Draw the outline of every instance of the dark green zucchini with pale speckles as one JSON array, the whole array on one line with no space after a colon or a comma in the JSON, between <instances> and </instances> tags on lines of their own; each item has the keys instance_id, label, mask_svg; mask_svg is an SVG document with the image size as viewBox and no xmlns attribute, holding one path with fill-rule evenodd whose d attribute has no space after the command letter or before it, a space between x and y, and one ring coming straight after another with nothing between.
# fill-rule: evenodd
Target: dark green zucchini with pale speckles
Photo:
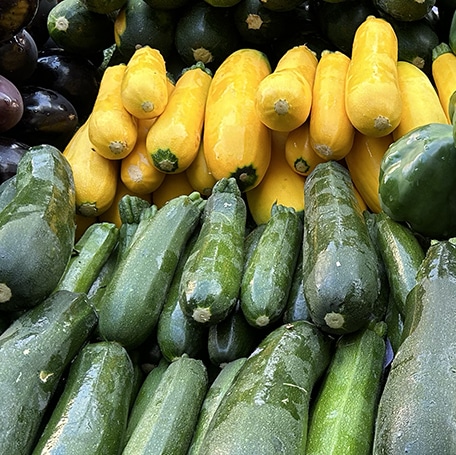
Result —
<instances>
[{"instance_id":1,"label":"dark green zucchini with pale speckles","mask_svg":"<svg viewBox=\"0 0 456 455\"><path fill-rule=\"evenodd\" d=\"M64 271L71 256L74 243L75 225L75 190L71 168L67 160L59 150L49 145L41 145L30 148L19 162L16 177L16 193L9 204L4 207L0 214L0 301L0 310L17 310L30 308L38 304L54 290Z\"/></svg>"},{"instance_id":2,"label":"dark green zucchini with pale speckles","mask_svg":"<svg viewBox=\"0 0 456 455\"><path fill-rule=\"evenodd\" d=\"M330 340L312 324L306 321L297 321L291 324L284 324L271 332L242 366L233 382L221 401L212 419L201 446L200 455L240 455L251 454L274 455L294 455L305 452L309 405L313 387L328 365L330 358Z\"/></svg>"},{"instance_id":3,"label":"dark green zucchini with pale speckles","mask_svg":"<svg viewBox=\"0 0 456 455\"><path fill-rule=\"evenodd\" d=\"M51 399L66 368L88 339L97 322L97 316L85 294L75 293L68 291L60 291L53 294L41 303L18 317L0 337L0 375L0 387L3 405L0 411L0 447L2 453L21 455L30 453Z\"/></svg>"},{"instance_id":4,"label":"dark green zucchini with pale speckles","mask_svg":"<svg viewBox=\"0 0 456 455\"><path fill-rule=\"evenodd\" d=\"M72 363L64 388L32 454L37 455L53 453L64 453L68 455L78 455L92 453L117 454L122 443L127 422L133 379L133 364L128 354L119 343L102 341L85 345Z\"/></svg>"},{"instance_id":5,"label":"dark green zucchini with pale speckles","mask_svg":"<svg viewBox=\"0 0 456 455\"><path fill-rule=\"evenodd\" d=\"M376 304L383 291L381 278L379 274L378 255L373 243L365 220L357 202L352 182L348 170L335 160L318 164L307 178L304 189L306 208L304 219L303 252L303 289L312 321L323 330L335 334L340 334L353 332L367 325L376 315Z\"/></svg>"}]
</instances>

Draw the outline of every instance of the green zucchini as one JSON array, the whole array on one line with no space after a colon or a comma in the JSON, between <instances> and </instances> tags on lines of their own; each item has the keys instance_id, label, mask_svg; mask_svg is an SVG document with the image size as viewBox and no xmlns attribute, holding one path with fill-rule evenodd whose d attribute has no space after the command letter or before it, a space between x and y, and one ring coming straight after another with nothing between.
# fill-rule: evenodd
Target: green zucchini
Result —
<instances>
[{"instance_id":1,"label":"green zucchini","mask_svg":"<svg viewBox=\"0 0 456 455\"><path fill-rule=\"evenodd\" d=\"M188 241L180 258L177 266L161 312L157 324L157 342L164 357L170 362L185 354L191 357L199 358L206 343L207 335L207 328L193 320L183 313L179 303L179 288L184 265L193 247L197 237L197 230Z\"/></svg>"},{"instance_id":2,"label":"green zucchini","mask_svg":"<svg viewBox=\"0 0 456 455\"><path fill-rule=\"evenodd\" d=\"M12 201L16 194L16 177L12 176L0 184L0 212Z\"/></svg>"},{"instance_id":3,"label":"green zucchini","mask_svg":"<svg viewBox=\"0 0 456 455\"><path fill-rule=\"evenodd\" d=\"M271 210L271 216L268 221L255 250L249 258L246 263L241 283L240 292L241 309L248 323L255 327L264 327L278 320L284 311L287 301L291 284L290 278L293 274L298 260L299 252L302 242L302 220L294 208L274 203Z\"/></svg>"},{"instance_id":4,"label":"green zucchini","mask_svg":"<svg viewBox=\"0 0 456 455\"><path fill-rule=\"evenodd\" d=\"M297 321L291 324L284 324L269 333L242 366L235 379L217 407L201 446L200 455L232 455L257 454L268 455L305 453L309 407L312 391L316 382L328 366L330 358L330 339L314 325L306 321Z\"/></svg>"},{"instance_id":5,"label":"green zucchini","mask_svg":"<svg viewBox=\"0 0 456 455\"><path fill-rule=\"evenodd\" d=\"M40 302L53 291L64 271L70 258L74 244L75 226L75 194L74 181L69 163L59 150L49 145L32 146L19 161L16 177L16 194L9 204L0 212L0 256L2 260L0 264L0 310L18 310L31 308Z\"/></svg>"},{"instance_id":6,"label":"green zucchini","mask_svg":"<svg viewBox=\"0 0 456 455\"><path fill-rule=\"evenodd\" d=\"M377 252L372 242L368 228L356 198L353 185L348 170L338 162L328 161L317 165L305 181L304 196L306 203L306 211L304 219L303 252L303 289L312 321L323 330L335 334L340 334L353 332L367 325L371 319L375 317L375 306L382 291Z\"/></svg>"},{"instance_id":7,"label":"green zucchini","mask_svg":"<svg viewBox=\"0 0 456 455\"><path fill-rule=\"evenodd\" d=\"M416 275L419 267L425 255L423 248L411 230L404 224L394 221L383 212L381 212L375 215L377 228L377 238L383 262L385 265L390 286L391 292L402 316L406 317L408 310L406 306L406 299L408 294L416 283Z\"/></svg>"},{"instance_id":8,"label":"green zucchini","mask_svg":"<svg viewBox=\"0 0 456 455\"><path fill-rule=\"evenodd\" d=\"M174 361L168 366L142 416L136 425L130 438L123 451L123 455L160 454L165 455L186 455L197 421L197 420L208 386L208 378L206 368L201 360L196 359L186 356L182 356Z\"/></svg>"},{"instance_id":9,"label":"green zucchini","mask_svg":"<svg viewBox=\"0 0 456 455\"><path fill-rule=\"evenodd\" d=\"M291 279L291 284L289 293L282 318L282 323L288 323L300 320L311 320L305 298L303 289L302 268L303 262L302 245L300 245L299 252L298 261L296 265L294 273Z\"/></svg>"},{"instance_id":10,"label":"green zucchini","mask_svg":"<svg viewBox=\"0 0 456 455\"><path fill-rule=\"evenodd\" d=\"M4 366L0 370L0 388L3 406L0 411L0 445L2 453L20 455L30 453L51 399L66 368L88 339L97 321L96 314L85 294L62 290L53 294L38 305L19 316L0 337L0 364Z\"/></svg>"},{"instance_id":11,"label":"green zucchini","mask_svg":"<svg viewBox=\"0 0 456 455\"><path fill-rule=\"evenodd\" d=\"M244 262L244 242L247 212L246 205L234 177L220 179L214 186L205 206L201 226L197 240L183 270L179 294L179 302L184 313L199 323L206 324L214 324L224 319L234 307L236 303L242 277Z\"/></svg>"},{"instance_id":12,"label":"green zucchini","mask_svg":"<svg viewBox=\"0 0 456 455\"><path fill-rule=\"evenodd\" d=\"M161 311L181 253L188 239L198 224L205 201L195 192L190 195L177 196L158 210L156 214L143 220L144 224L138 226L138 232L126 253L120 259L101 299L99 311L99 333L105 340L117 341L128 349L137 347L146 340L155 327Z\"/></svg>"},{"instance_id":13,"label":"green zucchini","mask_svg":"<svg viewBox=\"0 0 456 455\"><path fill-rule=\"evenodd\" d=\"M131 359L125 349L116 342L101 342L85 344L71 365L63 390L31 455L37 455L53 453L57 454L76 455L94 453L117 454L122 443L127 422L134 373Z\"/></svg>"},{"instance_id":14,"label":"green zucchini","mask_svg":"<svg viewBox=\"0 0 456 455\"><path fill-rule=\"evenodd\" d=\"M118 237L118 229L114 223L104 222L96 222L88 227L74 246L73 253L61 278L54 291L65 289L74 292L88 292L104 264L107 260L117 243Z\"/></svg>"},{"instance_id":15,"label":"green zucchini","mask_svg":"<svg viewBox=\"0 0 456 455\"><path fill-rule=\"evenodd\" d=\"M216 324L210 326L208 331L207 344L208 357L211 363L217 366L222 366L239 358L249 356L257 346L259 341L264 335L263 331L251 326L246 320L238 302L232 312L223 320Z\"/></svg>"},{"instance_id":16,"label":"green zucchini","mask_svg":"<svg viewBox=\"0 0 456 455\"><path fill-rule=\"evenodd\" d=\"M392 362L380 399L376 423L373 450L373 455L422 454L452 455L455 451L456 431L456 389L454 385L454 377L456 369L454 351L455 340L454 321L456 317L456 246L453 239L442 241L434 241L429 247L417 273L417 283L410 294L413 298L414 318L414 326L400 346Z\"/></svg>"},{"instance_id":17,"label":"green zucchini","mask_svg":"<svg viewBox=\"0 0 456 455\"><path fill-rule=\"evenodd\" d=\"M306 455L370 455L371 451L374 432L374 423L382 384L385 353L385 335L386 327L384 322L379 322L370 327L365 328L355 333L345 334L338 339L331 361L312 404L310 415Z\"/></svg>"},{"instance_id":18,"label":"green zucchini","mask_svg":"<svg viewBox=\"0 0 456 455\"><path fill-rule=\"evenodd\" d=\"M147 374L134 400L128 420L125 436L124 444L125 446L128 442L134 429L140 420L153 396L164 373L169 365L169 363L166 359L162 358L156 367L155 367Z\"/></svg>"},{"instance_id":19,"label":"green zucchini","mask_svg":"<svg viewBox=\"0 0 456 455\"><path fill-rule=\"evenodd\" d=\"M203 402L189 449L186 455L200 455L202 441L203 441L211 420L218 406L230 387L242 366L246 362L246 357L240 357L224 365L220 370L211 384L206 394Z\"/></svg>"}]
</instances>

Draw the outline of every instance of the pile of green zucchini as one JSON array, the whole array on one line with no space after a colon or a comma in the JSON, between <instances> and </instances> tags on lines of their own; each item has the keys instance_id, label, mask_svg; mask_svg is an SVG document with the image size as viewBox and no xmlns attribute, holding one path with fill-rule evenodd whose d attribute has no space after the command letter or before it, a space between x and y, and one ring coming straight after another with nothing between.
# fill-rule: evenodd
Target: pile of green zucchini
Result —
<instances>
[{"instance_id":1,"label":"pile of green zucchini","mask_svg":"<svg viewBox=\"0 0 456 455\"><path fill-rule=\"evenodd\" d=\"M17 175L0 185L0 392L4 403L0 411L0 454L183 454L198 455L355 454L455 454L456 359L453 323L456 316L456 246L452 240L425 241L385 215L361 212L347 168L334 161L319 164L306 181L304 193L306 204L305 214L277 204L272 207L270 220L262 225L252 225L242 194L234 178L219 179L207 200L197 193L174 198L160 209L135 196L125 196L119 203L122 226L101 222L91 225L76 243L74 239L74 184L66 159L54 146L33 146L19 163Z\"/></svg>"}]
</instances>

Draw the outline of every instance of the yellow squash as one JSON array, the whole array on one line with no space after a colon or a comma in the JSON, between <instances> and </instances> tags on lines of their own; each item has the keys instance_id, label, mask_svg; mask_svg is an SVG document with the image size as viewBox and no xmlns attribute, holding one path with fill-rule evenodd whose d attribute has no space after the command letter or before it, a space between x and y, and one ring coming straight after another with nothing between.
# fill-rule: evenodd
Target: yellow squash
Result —
<instances>
[{"instance_id":1,"label":"yellow squash","mask_svg":"<svg viewBox=\"0 0 456 455\"><path fill-rule=\"evenodd\" d=\"M226 177L235 177L241 191L247 191L257 185L262 179L269 165L271 149L270 131L259 119L255 109L255 96L258 85L271 70L270 64L265 54L255 49L242 48L235 51L228 56L215 71L209 90L207 100L203 135L205 159L210 170L216 180Z\"/></svg>"},{"instance_id":2,"label":"yellow squash","mask_svg":"<svg viewBox=\"0 0 456 455\"><path fill-rule=\"evenodd\" d=\"M313 149L318 155L326 160L339 160L346 156L352 147L355 130L345 110L345 84L350 58L341 52L324 50L321 55L316 71L313 88L310 121L310 141Z\"/></svg>"},{"instance_id":3,"label":"yellow squash","mask_svg":"<svg viewBox=\"0 0 456 455\"><path fill-rule=\"evenodd\" d=\"M405 61L398 61L398 75L403 105L403 110L401 120L398 126L393 132L394 141L398 139L408 132L417 127L430 123L448 123L447 116L443 108L435 88L426 74L412 63Z\"/></svg>"},{"instance_id":4,"label":"yellow squash","mask_svg":"<svg viewBox=\"0 0 456 455\"><path fill-rule=\"evenodd\" d=\"M398 43L396 35L390 23L384 19L369 15L356 30L353 42L351 58L347 73L345 99L346 112L353 126L363 134L376 137L388 135L396 128L400 121L402 112L402 103L397 74Z\"/></svg>"},{"instance_id":5,"label":"yellow squash","mask_svg":"<svg viewBox=\"0 0 456 455\"><path fill-rule=\"evenodd\" d=\"M447 117L449 123L451 120L449 114L449 105L450 97L456 89L456 55L451 50L448 44L442 43L433 49L432 72L433 79L437 90L440 101Z\"/></svg>"},{"instance_id":6,"label":"yellow squash","mask_svg":"<svg viewBox=\"0 0 456 455\"><path fill-rule=\"evenodd\" d=\"M304 187L305 177L295 172L288 164L285 158L285 144L287 136L286 133L274 131L272 135L272 149L270 165L262 181L254 188L246 193L246 198L249 210L256 224L261 224L265 223L270 219L272 206L275 202L282 205L292 207L299 212L304 212Z\"/></svg>"},{"instance_id":7,"label":"yellow squash","mask_svg":"<svg viewBox=\"0 0 456 455\"><path fill-rule=\"evenodd\" d=\"M160 208L164 206L167 202L175 197L182 195L187 195L191 194L194 190L189 181L187 177L186 172L174 174L165 174L165 178L161 184L152 194L152 198L153 204Z\"/></svg>"},{"instance_id":8,"label":"yellow squash","mask_svg":"<svg viewBox=\"0 0 456 455\"><path fill-rule=\"evenodd\" d=\"M372 212L377 213L381 211L378 194L379 179L380 167L383 156L393 140L392 134L385 136L377 137L367 136L357 131L355 135L353 146L351 150L345 158L345 161L353 182L361 197Z\"/></svg>"},{"instance_id":9,"label":"yellow squash","mask_svg":"<svg viewBox=\"0 0 456 455\"><path fill-rule=\"evenodd\" d=\"M194 190L199 192L203 197L208 197L212 192L213 187L216 182L216 180L212 174L208 169L204 154L204 148L203 141L201 141L196 158L194 160L190 165L185 172L190 183Z\"/></svg>"},{"instance_id":10,"label":"yellow squash","mask_svg":"<svg viewBox=\"0 0 456 455\"><path fill-rule=\"evenodd\" d=\"M159 116L164 110L168 101L168 85L166 67L164 59L159 50L146 45L136 50L126 65L126 69L121 88L121 95L122 101L127 111L137 118L145 119Z\"/></svg>"},{"instance_id":11,"label":"yellow squash","mask_svg":"<svg viewBox=\"0 0 456 455\"><path fill-rule=\"evenodd\" d=\"M89 120L89 133L90 139L95 145L99 154L108 159L117 160L122 159L130 153L136 143L137 137L137 124L136 119L124 107L121 96L121 86L126 67L124 64L119 64L108 67L103 74L100 84L98 93Z\"/></svg>"},{"instance_id":12,"label":"yellow squash","mask_svg":"<svg viewBox=\"0 0 456 455\"><path fill-rule=\"evenodd\" d=\"M310 125L308 120L303 125L288 133L285 145L285 158L289 166L296 172L301 175L306 176L310 174L317 164L326 161L326 160L317 154L311 146L310 135Z\"/></svg>"},{"instance_id":13,"label":"yellow squash","mask_svg":"<svg viewBox=\"0 0 456 455\"><path fill-rule=\"evenodd\" d=\"M201 140L205 111L205 107L207 96L212 79L211 73L202 64L198 63L183 72L177 81L163 113L159 116L148 132L146 142L147 151L154 166L159 170L166 173L177 173L185 171L196 157Z\"/></svg>"},{"instance_id":14,"label":"yellow squash","mask_svg":"<svg viewBox=\"0 0 456 455\"><path fill-rule=\"evenodd\" d=\"M131 191L140 194L151 193L161 184L165 176L165 174L157 169L151 162L146 146L146 139L149 129L156 119L138 119L138 136L135 146L128 156L121 160L120 173L120 177L125 186Z\"/></svg>"},{"instance_id":15,"label":"yellow squash","mask_svg":"<svg viewBox=\"0 0 456 455\"><path fill-rule=\"evenodd\" d=\"M273 72L265 77L260 83L256 92L255 103L256 112L262 122L272 130L288 132L296 128L305 122L310 113L312 102L312 89L318 60L314 52L305 45L298 45L286 51L277 64Z\"/></svg>"},{"instance_id":16,"label":"yellow squash","mask_svg":"<svg viewBox=\"0 0 456 455\"><path fill-rule=\"evenodd\" d=\"M97 148L90 140L88 132L90 117L76 132L63 151L64 155L70 163L72 170L74 179L76 196L76 210L78 214L88 217L95 217L105 212L110 207L114 200L118 178L119 168L119 162L116 160L110 160L97 153Z\"/></svg>"}]
</instances>

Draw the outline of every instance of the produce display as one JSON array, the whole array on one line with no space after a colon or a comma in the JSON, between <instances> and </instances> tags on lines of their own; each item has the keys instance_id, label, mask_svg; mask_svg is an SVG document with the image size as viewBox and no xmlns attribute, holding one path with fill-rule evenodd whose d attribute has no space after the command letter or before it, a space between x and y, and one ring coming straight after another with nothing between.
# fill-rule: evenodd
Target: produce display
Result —
<instances>
[{"instance_id":1,"label":"produce display","mask_svg":"<svg viewBox=\"0 0 456 455\"><path fill-rule=\"evenodd\" d=\"M447 0L2 0L0 6L0 393L4 403L0 415L0 453L17 455L64 454L143 455L399 455L454 455L456 391L453 318L456 305L456 1Z\"/></svg>"}]
</instances>

